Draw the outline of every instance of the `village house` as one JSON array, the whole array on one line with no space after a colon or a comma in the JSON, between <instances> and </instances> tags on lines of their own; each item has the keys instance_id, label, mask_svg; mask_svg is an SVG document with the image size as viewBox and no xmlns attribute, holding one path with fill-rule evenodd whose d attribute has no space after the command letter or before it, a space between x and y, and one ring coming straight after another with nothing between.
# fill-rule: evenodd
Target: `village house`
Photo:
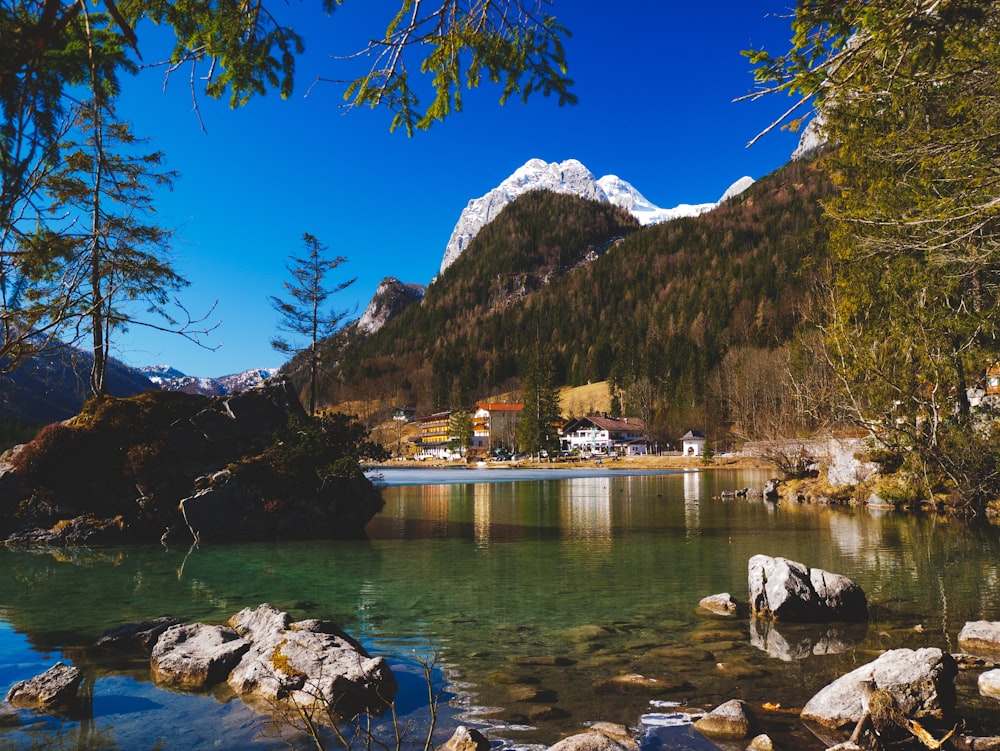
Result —
<instances>
[{"instance_id":1,"label":"village house","mask_svg":"<svg viewBox=\"0 0 1000 751\"><path fill-rule=\"evenodd\" d=\"M566 452L576 451L604 455L642 456L649 453L645 422L637 418L615 418L599 416L588 416L570 419L564 426L560 441L562 450Z\"/></svg>"}]
</instances>

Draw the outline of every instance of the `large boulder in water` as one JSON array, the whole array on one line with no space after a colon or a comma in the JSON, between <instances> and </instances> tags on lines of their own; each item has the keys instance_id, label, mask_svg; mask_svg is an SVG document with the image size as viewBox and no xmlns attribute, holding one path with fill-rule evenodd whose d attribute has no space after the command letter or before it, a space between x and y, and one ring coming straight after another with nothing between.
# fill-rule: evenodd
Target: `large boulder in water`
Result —
<instances>
[{"instance_id":1,"label":"large boulder in water","mask_svg":"<svg viewBox=\"0 0 1000 751\"><path fill-rule=\"evenodd\" d=\"M230 619L230 624L240 636L252 644L249 651L229 676L228 685L248 703L262 705L271 710L284 704L331 718L351 718L362 712L378 714L385 710L394 697L398 687L394 676L383 657L372 658L361 645L329 621L311 620L292 623L288 614L268 604L263 604L257 609L244 609Z\"/></svg>"},{"instance_id":2,"label":"large boulder in water","mask_svg":"<svg viewBox=\"0 0 1000 751\"><path fill-rule=\"evenodd\" d=\"M954 710L956 697L954 681L957 675L957 665L951 655L937 648L925 648L916 650L902 649L890 650L873 661L841 677L821 690L806 703L801 714L802 719L831 728L857 723L863 714L862 705L863 683L870 680L875 682L876 687L891 692L905 716L916 718L928 717L941 719Z\"/></svg>"},{"instance_id":3,"label":"large boulder in water","mask_svg":"<svg viewBox=\"0 0 1000 751\"><path fill-rule=\"evenodd\" d=\"M867 600L862 588L847 577L815 568L811 569L800 563L783 558L755 555L748 562L748 573L751 609L756 617L803 622L853 621L867 620L868 615Z\"/></svg>"}]
</instances>

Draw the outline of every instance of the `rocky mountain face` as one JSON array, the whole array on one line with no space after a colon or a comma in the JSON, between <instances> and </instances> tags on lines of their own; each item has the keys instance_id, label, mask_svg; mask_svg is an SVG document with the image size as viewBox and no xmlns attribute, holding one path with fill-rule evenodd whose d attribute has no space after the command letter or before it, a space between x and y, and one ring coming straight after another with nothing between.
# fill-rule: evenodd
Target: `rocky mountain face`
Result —
<instances>
[{"instance_id":1,"label":"rocky mountain face","mask_svg":"<svg viewBox=\"0 0 1000 751\"><path fill-rule=\"evenodd\" d=\"M625 208L644 225L656 224L682 217L696 216L714 208L721 202L746 189L754 181L748 177L743 177L727 190L718 203L683 204L673 208L665 209L655 206L628 182L614 175L608 175L598 179L579 161L572 159L559 163L547 163L540 159L531 159L495 188L482 197L471 200L462 212L447 244L440 268L441 273L448 268L468 246L480 229L494 219L505 206L518 197L532 190L545 190L576 195L586 199L608 202Z\"/></svg>"},{"instance_id":2,"label":"rocky mountain face","mask_svg":"<svg viewBox=\"0 0 1000 751\"><path fill-rule=\"evenodd\" d=\"M390 320L396 317L412 304L423 299L426 289L423 285L411 284L406 284L393 277L387 277L380 282L372 299L361 317L356 323L357 330L364 334L371 334L379 330Z\"/></svg>"}]
</instances>

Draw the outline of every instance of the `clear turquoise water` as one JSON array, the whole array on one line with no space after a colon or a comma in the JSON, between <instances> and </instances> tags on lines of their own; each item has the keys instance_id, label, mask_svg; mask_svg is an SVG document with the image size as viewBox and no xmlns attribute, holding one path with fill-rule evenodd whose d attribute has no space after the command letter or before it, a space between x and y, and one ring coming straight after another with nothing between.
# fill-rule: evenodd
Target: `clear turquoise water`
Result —
<instances>
[{"instance_id":1,"label":"clear turquoise water","mask_svg":"<svg viewBox=\"0 0 1000 751\"><path fill-rule=\"evenodd\" d=\"M1000 619L1000 540L994 528L968 526L942 518L719 498L724 490L764 484L760 473L725 472L628 476L616 471L562 479L506 479L493 469L483 482L455 482L481 478L479 473L425 479L439 484L402 485L413 477L384 472L386 509L369 527L369 541L260 544L191 549L0 550L0 690L40 672L61 658L85 668L94 713L89 721L45 719L24 711L0 724L0 748L208 749L287 748L258 717L223 692L199 697L163 691L150 684L145 664L111 665L86 648L108 627L161 615L220 623L243 607L269 602L299 617L330 617L391 662L401 679L400 713L418 727L425 721L426 693L420 659L434 661L434 686L445 692L438 733L446 738L457 722L475 722L509 745L548 744L594 720L654 724L682 708L709 708L731 697L796 707L833 678L893 646L939 646L951 650L966 619ZM869 626L836 634L839 654L821 654L816 628L768 635L769 652L751 643L747 620L711 621L693 612L702 596L725 591L745 600L747 559L757 553L780 555L850 576L863 586L873 608ZM611 691L607 678L632 672L681 687L663 694ZM660 732L656 742L673 749L706 748L683 727ZM995 724L994 708L970 695L962 695L976 723ZM785 723L798 748L824 748Z\"/></svg>"}]
</instances>

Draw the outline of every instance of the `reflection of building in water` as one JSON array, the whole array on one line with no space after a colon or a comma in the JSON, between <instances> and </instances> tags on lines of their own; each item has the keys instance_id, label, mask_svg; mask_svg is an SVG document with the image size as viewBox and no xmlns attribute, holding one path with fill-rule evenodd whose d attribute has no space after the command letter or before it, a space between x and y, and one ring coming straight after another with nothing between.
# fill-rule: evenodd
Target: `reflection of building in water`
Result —
<instances>
[{"instance_id":1,"label":"reflection of building in water","mask_svg":"<svg viewBox=\"0 0 1000 751\"><path fill-rule=\"evenodd\" d=\"M702 476L699 471L684 473L684 512L686 536L690 538L695 537L700 537L701 533L700 514L700 505Z\"/></svg>"},{"instance_id":2,"label":"reflection of building in water","mask_svg":"<svg viewBox=\"0 0 1000 751\"><path fill-rule=\"evenodd\" d=\"M484 483L473 485L473 531L476 542L484 545L489 543L491 539L491 511L494 485Z\"/></svg>"},{"instance_id":3,"label":"reflection of building in water","mask_svg":"<svg viewBox=\"0 0 1000 751\"><path fill-rule=\"evenodd\" d=\"M562 482L562 494L560 518L564 536L575 538L610 538L612 529L611 492L611 478L585 477L566 480Z\"/></svg>"},{"instance_id":4,"label":"reflection of building in water","mask_svg":"<svg viewBox=\"0 0 1000 751\"><path fill-rule=\"evenodd\" d=\"M697 501L701 499L702 476L701 472L695 471L690 471L684 473L684 501Z\"/></svg>"}]
</instances>

